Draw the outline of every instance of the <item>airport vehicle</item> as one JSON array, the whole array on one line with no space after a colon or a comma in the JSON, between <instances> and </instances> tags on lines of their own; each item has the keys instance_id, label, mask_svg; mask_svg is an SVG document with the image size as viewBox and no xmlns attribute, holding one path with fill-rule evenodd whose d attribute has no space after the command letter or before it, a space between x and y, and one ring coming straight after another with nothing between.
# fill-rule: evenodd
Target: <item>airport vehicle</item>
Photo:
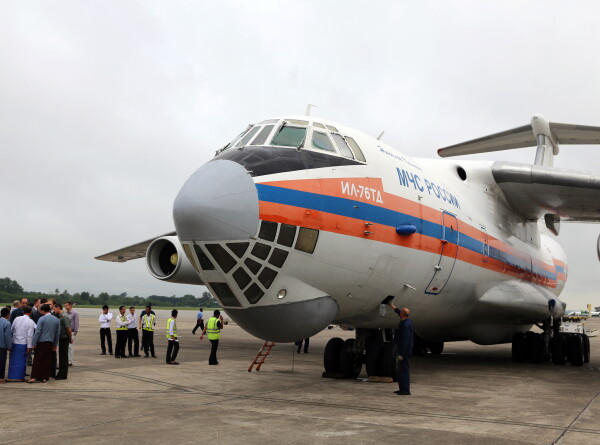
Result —
<instances>
[{"instance_id":1,"label":"airport vehicle","mask_svg":"<svg viewBox=\"0 0 600 445\"><path fill-rule=\"evenodd\" d=\"M313 116L291 116L266 120L249 126L187 180L173 203L174 232L96 258L108 261L126 261L145 256L151 276L167 282L206 284L230 317L251 334L268 341L289 342L311 336L333 323L355 327L356 339L333 339L326 345L324 361L326 370L356 377L365 362L368 375L395 375L394 344L390 340L399 318L380 303L391 295L396 305L410 307L416 332L415 353L442 353L444 342L468 339L482 345L512 342L513 360L582 364L584 349L581 335L566 336L558 332L566 304L558 299L569 273L565 255L557 240L561 220L600 222L600 177L552 167L561 144L600 144L600 128L554 123L536 114L528 125L438 150L441 158L537 145L535 164L407 157L383 142L351 128ZM542 328L542 334L529 331L534 324Z\"/></svg>"}]
</instances>

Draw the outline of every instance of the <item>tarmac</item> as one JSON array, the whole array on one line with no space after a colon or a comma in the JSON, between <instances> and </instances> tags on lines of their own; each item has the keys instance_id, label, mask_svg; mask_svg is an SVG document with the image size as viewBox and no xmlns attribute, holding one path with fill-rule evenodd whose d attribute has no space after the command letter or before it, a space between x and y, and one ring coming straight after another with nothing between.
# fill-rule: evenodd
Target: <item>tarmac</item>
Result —
<instances>
[{"instance_id":1,"label":"tarmac","mask_svg":"<svg viewBox=\"0 0 600 445\"><path fill-rule=\"evenodd\" d=\"M156 311L159 318L155 339L158 358L117 358L100 355L98 309L80 309L81 325L75 344L74 366L70 367L68 380L41 384L9 383L0 385L0 444L90 443L113 444L278 444L433 443L456 444L600 444L600 337L591 338L591 362L580 367L512 363L510 345L479 346L469 342L446 343L444 355L412 358L412 396L395 396L396 383L368 383L364 370L357 380L334 380L322 378L323 364L322 354L329 337L350 338L355 333L335 327L312 337L308 354L297 354L292 344L277 344L258 373L246 371L263 342L230 323L223 331L218 353L219 366L208 366L210 343L190 333L195 321L195 311L181 311L178 320L181 349L175 366L165 364L166 342L163 326L167 318L167 311ZM600 319L589 319L588 328L600 328Z\"/></svg>"}]
</instances>

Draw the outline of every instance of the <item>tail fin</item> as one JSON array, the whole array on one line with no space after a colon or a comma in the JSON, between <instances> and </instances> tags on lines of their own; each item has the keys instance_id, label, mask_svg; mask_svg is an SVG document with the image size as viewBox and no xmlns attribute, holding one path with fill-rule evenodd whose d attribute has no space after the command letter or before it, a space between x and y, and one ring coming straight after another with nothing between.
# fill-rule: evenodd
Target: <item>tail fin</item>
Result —
<instances>
[{"instance_id":1,"label":"tail fin","mask_svg":"<svg viewBox=\"0 0 600 445\"><path fill-rule=\"evenodd\" d=\"M437 154L442 157L448 157L513 149L537 146L535 165L553 166L553 157L559 153L559 144L600 144L600 127L586 126L551 122L540 115L533 115L530 124L495 134L439 149Z\"/></svg>"}]
</instances>

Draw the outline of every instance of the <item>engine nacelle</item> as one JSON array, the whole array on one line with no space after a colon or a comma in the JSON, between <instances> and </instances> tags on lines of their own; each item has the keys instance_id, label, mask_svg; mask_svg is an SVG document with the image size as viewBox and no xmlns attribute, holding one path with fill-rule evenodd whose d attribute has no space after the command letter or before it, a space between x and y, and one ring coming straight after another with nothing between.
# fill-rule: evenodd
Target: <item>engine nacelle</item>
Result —
<instances>
[{"instance_id":1,"label":"engine nacelle","mask_svg":"<svg viewBox=\"0 0 600 445\"><path fill-rule=\"evenodd\" d=\"M149 246L146 253L146 264L151 275L155 278L164 281L175 283L200 285L204 284L201 278L188 259L184 252L179 240L176 236L165 236L155 239Z\"/></svg>"}]
</instances>

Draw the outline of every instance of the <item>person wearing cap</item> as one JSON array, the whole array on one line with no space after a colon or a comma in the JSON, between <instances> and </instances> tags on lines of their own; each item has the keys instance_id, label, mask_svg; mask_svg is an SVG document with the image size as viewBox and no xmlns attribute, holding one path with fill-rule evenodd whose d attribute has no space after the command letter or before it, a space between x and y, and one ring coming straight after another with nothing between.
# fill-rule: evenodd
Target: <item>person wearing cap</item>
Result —
<instances>
[{"instance_id":1,"label":"person wearing cap","mask_svg":"<svg viewBox=\"0 0 600 445\"><path fill-rule=\"evenodd\" d=\"M209 358L209 365L218 365L219 363L217 359L217 352L221 329L223 329L223 318L220 314L220 310L215 310L213 316L209 319L204 328L200 338L202 340L206 333L211 343L211 352Z\"/></svg>"},{"instance_id":2,"label":"person wearing cap","mask_svg":"<svg viewBox=\"0 0 600 445\"><path fill-rule=\"evenodd\" d=\"M10 307L3 307L0 311L0 383L5 383L5 378L7 355L12 349L12 336L11 325L9 321L10 313Z\"/></svg>"},{"instance_id":3,"label":"person wearing cap","mask_svg":"<svg viewBox=\"0 0 600 445\"><path fill-rule=\"evenodd\" d=\"M128 332L129 321L125 313L126 311L125 306L119 306L119 314L116 320L116 338L117 336L115 351L115 358L124 358L128 357L125 354Z\"/></svg>"},{"instance_id":4,"label":"person wearing cap","mask_svg":"<svg viewBox=\"0 0 600 445\"><path fill-rule=\"evenodd\" d=\"M180 365L175 360L177 356L179 348L179 342L177 334L177 327L176 322L178 311L174 309L171 314L171 318L167 319L166 330L166 336L168 341L168 345L166 357L166 363L173 365Z\"/></svg>"},{"instance_id":5,"label":"person wearing cap","mask_svg":"<svg viewBox=\"0 0 600 445\"><path fill-rule=\"evenodd\" d=\"M140 320L140 324L139 326L142 330L142 348L145 354L145 358L149 358L149 352L151 353L153 358L156 358L153 339L154 330L156 323L155 315L151 309L151 305L147 305L145 310L142 314Z\"/></svg>"},{"instance_id":6,"label":"person wearing cap","mask_svg":"<svg viewBox=\"0 0 600 445\"><path fill-rule=\"evenodd\" d=\"M109 306L105 304L102 308L102 312L99 317L100 329L100 335L102 355L106 355L105 338L108 345L109 354L112 355L113 354L112 341L110 326L113 316L113 314L109 312Z\"/></svg>"},{"instance_id":7,"label":"person wearing cap","mask_svg":"<svg viewBox=\"0 0 600 445\"><path fill-rule=\"evenodd\" d=\"M410 359L412 355L414 332L412 321L409 318L410 312L408 308L399 309L390 301L388 304L399 316L401 320L398 327L394 333L394 338L397 350L397 372L399 389L395 393L399 395L410 395Z\"/></svg>"}]
</instances>

